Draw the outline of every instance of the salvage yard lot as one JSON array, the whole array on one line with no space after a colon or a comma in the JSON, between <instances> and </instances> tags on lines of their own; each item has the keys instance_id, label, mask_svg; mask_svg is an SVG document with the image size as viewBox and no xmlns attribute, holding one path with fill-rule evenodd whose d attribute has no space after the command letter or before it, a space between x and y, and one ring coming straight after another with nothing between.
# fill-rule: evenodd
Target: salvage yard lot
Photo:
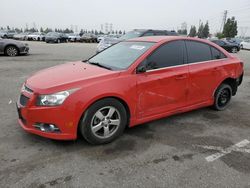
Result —
<instances>
[{"instance_id":1,"label":"salvage yard lot","mask_svg":"<svg viewBox=\"0 0 250 188\"><path fill-rule=\"evenodd\" d=\"M250 111L250 51L241 51L237 54L245 63L245 74L243 83L239 88L238 93L233 99L229 108L221 112L214 111L209 108L205 108L151 122L126 130L124 135L114 142L110 144L99 146L91 146L81 138L75 141L54 141L24 132L17 122L17 116L15 103L20 92L20 87L27 77L38 70L71 61L85 59L95 53L96 44L75 43L59 44L48 44L40 42L29 42L30 48L30 56L10 57L0 56L0 107L0 187L135 187L250 187Z\"/></svg>"}]
</instances>

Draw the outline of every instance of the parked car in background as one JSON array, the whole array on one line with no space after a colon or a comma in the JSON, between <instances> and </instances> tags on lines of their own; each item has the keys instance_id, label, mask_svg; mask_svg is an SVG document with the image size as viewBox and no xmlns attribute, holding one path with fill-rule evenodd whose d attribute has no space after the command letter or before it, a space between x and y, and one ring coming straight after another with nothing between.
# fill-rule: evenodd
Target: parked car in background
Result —
<instances>
[{"instance_id":1,"label":"parked car in background","mask_svg":"<svg viewBox=\"0 0 250 188\"><path fill-rule=\"evenodd\" d=\"M240 46L236 43L231 43L227 41L223 40L211 40L212 42L218 45L223 48L227 51L233 53L238 53L236 52L240 51Z\"/></svg>"},{"instance_id":2,"label":"parked car in background","mask_svg":"<svg viewBox=\"0 0 250 188\"><path fill-rule=\"evenodd\" d=\"M222 40L225 40L231 43L238 44L236 45L240 46L240 44L242 41L242 39L236 38L226 38Z\"/></svg>"},{"instance_id":3,"label":"parked car in background","mask_svg":"<svg viewBox=\"0 0 250 188\"><path fill-rule=\"evenodd\" d=\"M245 40L242 42L240 44L241 49L246 49L250 50L250 38L249 40Z\"/></svg>"},{"instance_id":4,"label":"parked car in background","mask_svg":"<svg viewBox=\"0 0 250 188\"><path fill-rule=\"evenodd\" d=\"M3 38L7 38L7 31L1 30L0 33L0 37Z\"/></svg>"},{"instance_id":5,"label":"parked car in background","mask_svg":"<svg viewBox=\"0 0 250 188\"><path fill-rule=\"evenodd\" d=\"M68 36L68 39L69 41L74 42L79 42L81 38L79 34L75 33L70 33L66 35Z\"/></svg>"},{"instance_id":6,"label":"parked car in background","mask_svg":"<svg viewBox=\"0 0 250 188\"><path fill-rule=\"evenodd\" d=\"M29 48L28 44L24 43L11 39L4 39L0 38L0 54L4 54L8 56L15 56L23 54L28 54L29 52Z\"/></svg>"},{"instance_id":7,"label":"parked car in background","mask_svg":"<svg viewBox=\"0 0 250 188\"><path fill-rule=\"evenodd\" d=\"M143 29L135 29L118 38L115 38L107 37L103 40L101 40L97 47L96 53L97 51L97 53L109 47L110 46L115 44L121 41L122 41L134 38L146 36L177 36L178 34L174 31L161 30Z\"/></svg>"},{"instance_id":8,"label":"parked car in background","mask_svg":"<svg viewBox=\"0 0 250 188\"><path fill-rule=\"evenodd\" d=\"M9 39L13 38L14 35L17 34L15 31L7 31L1 30L0 33L0 37L3 38L11 38Z\"/></svg>"},{"instance_id":9,"label":"parked car in background","mask_svg":"<svg viewBox=\"0 0 250 188\"><path fill-rule=\"evenodd\" d=\"M31 32L25 32L23 33L15 34L13 37L13 39L18 40L27 40L28 36L30 33Z\"/></svg>"},{"instance_id":10,"label":"parked car in background","mask_svg":"<svg viewBox=\"0 0 250 188\"><path fill-rule=\"evenodd\" d=\"M49 33L45 35L45 42L48 43L55 43L68 42L68 38L66 34L62 33L54 32L49 32Z\"/></svg>"},{"instance_id":11,"label":"parked car in background","mask_svg":"<svg viewBox=\"0 0 250 188\"><path fill-rule=\"evenodd\" d=\"M100 35L98 36L97 37L97 41L98 43L106 37L109 35Z\"/></svg>"},{"instance_id":12,"label":"parked car in background","mask_svg":"<svg viewBox=\"0 0 250 188\"><path fill-rule=\"evenodd\" d=\"M203 107L210 106L219 111L227 108L232 98L237 92L237 88L241 84L243 75L243 62L236 57L228 53L222 48L207 40L187 37L173 37L160 36L156 37L143 37L121 42L95 55L88 60L68 63L56 66L36 73L27 79L23 85L17 106L19 117L18 121L22 128L28 132L52 139L65 140L76 139L79 133L89 142L93 144L103 144L111 142L120 136L126 127L130 127L178 113L181 113Z\"/></svg>"},{"instance_id":13,"label":"parked car in background","mask_svg":"<svg viewBox=\"0 0 250 188\"><path fill-rule=\"evenodd\" d=\"M83 42L92 43L96 43L97 41L97 36L95 34L89 33L84 33L81 37L80 41Z\"/></svg>"},{"instance_id":14,"label":"parked car in background","mask_svg":"<svg viewBox=\"0 0 250 188\"><path fill-rule=\"evenodd\" d=\"M31 33L27 35L27 40L40 41L44 41L45 39L45 34L43 33L37 32L33 32L35 33Z\"/></svg>"}]
</instances>

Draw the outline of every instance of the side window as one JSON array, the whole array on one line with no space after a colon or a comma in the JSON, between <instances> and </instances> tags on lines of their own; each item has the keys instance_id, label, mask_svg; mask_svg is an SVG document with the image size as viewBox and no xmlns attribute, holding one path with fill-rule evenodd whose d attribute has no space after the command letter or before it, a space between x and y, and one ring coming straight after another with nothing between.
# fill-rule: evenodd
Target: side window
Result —
<instances>
[{"instance_id":1,"label":"side window","mask_svg":"<svg viewBox=\"0 0 250 188\"><path fill-rule=\"evenodd\" d=\"M215 59L222 59L227 57L222 53L222 52L215 48L211 46L212 58Z\"/></svg>"},{"instance_id":2,"label":"side window","mask_svg":"<svg viewBox=\"0 0 250 188\"><path fill-rule=\"evenodd\" d=\"M194 63L198 62L207 61L212 59L211 53L210 46L204 43L192 41L186 41L187 50L188 58L188 63Z\"/></svg>"},{"instance_id":3,"label":"side window","mask_svg":"<svg viewBox=\"0 0 250 188\"><path fill-rule=\"evenodd\" d=\"M147 59L147 70L168 67L172 66L181 65L183 64L184 56L184 41L174 41L165 44L161 46L152 53Z\"/></svg>"},{"instance_id":4,"label":"side window","mask_svg":"<svg viewBox=\"0 0 250 188\"><path fill-rule=\"evenodd\" d=\"M149 32L142 35L145 36L153 36L154 34L155 33Z\"/></svg>"}]
</instances>

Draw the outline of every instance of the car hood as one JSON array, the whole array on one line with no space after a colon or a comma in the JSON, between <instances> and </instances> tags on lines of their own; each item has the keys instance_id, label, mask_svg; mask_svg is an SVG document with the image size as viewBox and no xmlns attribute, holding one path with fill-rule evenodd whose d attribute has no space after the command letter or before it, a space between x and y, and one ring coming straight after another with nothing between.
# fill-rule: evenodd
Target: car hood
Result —
<instances>
[{"instance_id":1,"label":"car hood","mask_svg":"<svg viewBox=\"0 0 250 188\"><path fill-rule=\"evenodd\" d=\"M81 87L88 84L93 84L93 82L102 80L105 77L112 77L116 76L120 72L108 70L103 68L78 61L79 62L72 62L56 66L46 69L40 71L34 74L26 80L26 85L36 92L41 93L39 94L50 93L75 88Z\"/></svg>"},{"instance_id":2,"label":"car hood","mask_svg":"<svg viewBox=\"0 0 250 188\"><path fill-rule=\"evenodd\" d=\"M20 42L12 39L1 39L1 42L12 44L13 44L19 45L24 44Z\"/></svg>"}]
</instances>

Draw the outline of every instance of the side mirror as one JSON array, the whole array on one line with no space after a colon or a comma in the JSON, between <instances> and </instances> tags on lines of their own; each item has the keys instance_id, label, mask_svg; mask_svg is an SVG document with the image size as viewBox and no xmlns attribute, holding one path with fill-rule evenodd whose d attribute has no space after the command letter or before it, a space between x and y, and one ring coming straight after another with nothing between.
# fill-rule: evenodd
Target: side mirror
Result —
<instances>
[{"instance_id":1,"label":"side mirror","mask_svg":"<svg viewBox=\"0 0 250 188\"><path fill-rule=\"evenodd\" d=\"M136 72L137 73L142 73L146 72L146 67L144 66L139 66L141 67L137 67Z\"/></svg>"}]
</instances>

